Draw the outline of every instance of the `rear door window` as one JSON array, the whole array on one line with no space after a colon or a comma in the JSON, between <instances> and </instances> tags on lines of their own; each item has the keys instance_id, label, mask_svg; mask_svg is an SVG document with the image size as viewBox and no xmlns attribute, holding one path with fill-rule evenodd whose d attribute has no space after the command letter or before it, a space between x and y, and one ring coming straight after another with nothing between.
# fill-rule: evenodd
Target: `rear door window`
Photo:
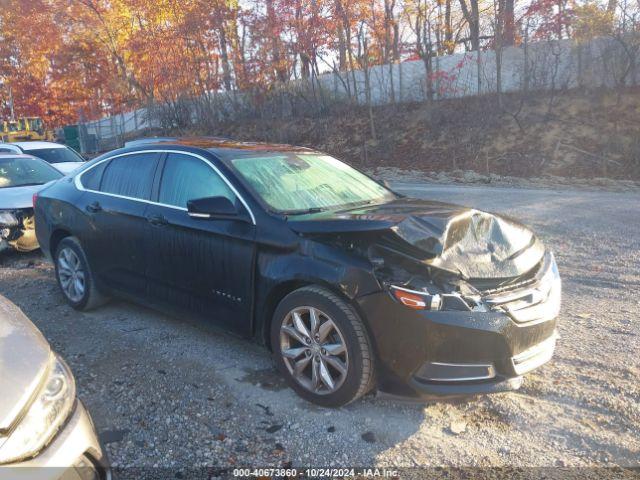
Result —
<instances>
[{"instance_id":1,"label":"rear door window","mask_svg":"<svg viewBox=\"0 0 640 480\"><path fill-rule=\"evenodd\" d=\"M154 176L158 159L158 153L142 153L118 157L110 160L104 170L100 184L100 191L103 192L127 197L147 200L150 198Z\"/></svg>"},{"instance_id":2,"label":"rear door window","mask_svg":"<svg viewBox=\"0 0 640 480\"><path fill-rule=\"evenodd\" d=\"M187 155L177 154L169 154L166 160L161 181L158 201L163 204L186 208L188 201L201 198L219 196L225 197L235 203L236 197L234 193L221 177L207 164L202 160Z\"/></svg>"},{"instance_id":3,"label":"rear door window","mask_svg":"<svg viewBox=\"0 0 640 480\"><path fill-rule=\"evenodd\" d=\"M103 172L110 161L105 161L90 169L84 173L82 173L81 180L82 185L85 189L97 191L100 189L100 185L102 178Z\"/></svg>"}]
</instances>

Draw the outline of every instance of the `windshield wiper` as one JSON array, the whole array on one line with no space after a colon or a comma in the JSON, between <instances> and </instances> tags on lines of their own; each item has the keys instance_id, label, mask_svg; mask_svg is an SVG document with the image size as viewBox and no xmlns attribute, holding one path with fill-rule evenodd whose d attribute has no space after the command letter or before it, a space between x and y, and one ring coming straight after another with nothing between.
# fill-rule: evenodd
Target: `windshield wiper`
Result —
<instances>
[{"instance_id":1,"label":"windshield wiper","mask_svg":"<svg viewBox=\"0 0 640 480\"><path fill-rule=\"evenodd\" d=\"M350 210L354 210L354 209L366 206L377 205L381 205L385 203L380 203L375 200L365 200L367 201L354 202L350 204L346 204L342 206L344 207L335 211L337 212L341 212Z\"/></svg>"},{"instance_id":2,"label":"windshield wiper","mask_svg":"<svg viewBox=\"0 0 640 480\"><path fill-rule=\"evenodd\" d=\"M296 215L300 215L316 213L322 212L327 210L327 208L323 207L310 207L312 208L304 209L292 210L282 211L278 212L286 216Z\"/></svg>"},{"instance_id":3,"label":"windshield wiper","mask_svg":"<svg viewBox=\"0 0 640 480\"><path fill-rule=\"evenodd\" d=\"M317 213L325 211L332 210L338 212L346 211L365 206L376 205L383 204L378 202L375 200L367 200L363 201L355 202L341 205L337 205L333 207L313 207L305 209L282 211L278 212L286 216L295 215L299 215Z\"/></svg>"}]
</instances>

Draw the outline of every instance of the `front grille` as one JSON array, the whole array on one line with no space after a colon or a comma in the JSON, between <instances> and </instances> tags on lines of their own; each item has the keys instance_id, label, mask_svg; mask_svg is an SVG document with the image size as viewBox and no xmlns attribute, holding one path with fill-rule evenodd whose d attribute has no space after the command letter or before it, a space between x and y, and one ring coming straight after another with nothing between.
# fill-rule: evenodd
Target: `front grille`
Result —
<instances>
[{"instance_id":1,"label":"front grille","mask_svg":"<svg viewBox=\"0 0 640 480\"><path fill-rule=\"evenodd\" d=\"M548 320L557 316L560 303L560 279L552 254L546 254L540 267L532 278L528 278L509 287L484 292L483 301L493 310L503 311L516 321L520 323Z\"/></svg>"}]
</instances>

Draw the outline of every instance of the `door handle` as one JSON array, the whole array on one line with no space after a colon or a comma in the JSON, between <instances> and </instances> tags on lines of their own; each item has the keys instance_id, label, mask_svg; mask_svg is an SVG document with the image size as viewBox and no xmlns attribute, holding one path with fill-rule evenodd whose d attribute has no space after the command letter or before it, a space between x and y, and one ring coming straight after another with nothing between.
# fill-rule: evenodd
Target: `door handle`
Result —
<instances>
[{"instance_id":1,"label":"door handle","mask_svg":"<svg viewBox=\"0 0 640 480\"><path fill-rule=\"evenodd\" d=\"M98 201L94 201L94 202L86 206L86 210L91 213L96 213L102 210L102 208L99 202Z\"/></svg>"},{"instance_id":2,"label":"door handle","mask_svg":"<svg viewBox=\"0 0 640 480\"><path fill-rule=\"evenodd\" d=\"M147 216L147 221L151 224L155 226L161 226L169 224L167 220L164 216L160 215L153 215L148 217Z\"/></svg>"}]
</instances>

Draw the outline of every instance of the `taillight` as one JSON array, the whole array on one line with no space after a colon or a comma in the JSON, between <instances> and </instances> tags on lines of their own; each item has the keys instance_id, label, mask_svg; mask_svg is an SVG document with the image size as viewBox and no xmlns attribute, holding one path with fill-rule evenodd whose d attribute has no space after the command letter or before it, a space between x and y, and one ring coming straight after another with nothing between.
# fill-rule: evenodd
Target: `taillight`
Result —
<instances>
[{"instance_id":1,"label":"taillight","mask_svg":"<svg viewBox=\"0 0 640 480\"><path fill-rule=\"evenodd\" d=\"M391 291L394 297L402 304L412 309L419 310L438 310L441 305L441 297L437 294L433 295L426 293L405 289L406 288L392 286Z\"/></svg>"},{"instance_id":2,"label":"taillight","mask_svg":"<svg viewBox=\"0 0 640 480\"><path fill-rule=\"evenodd\" d=\"M33 194L32 199L32 204L35 211L36 206L36 202L38 197L38 193L37 192Z\"/></svg>"}]
</instances>

